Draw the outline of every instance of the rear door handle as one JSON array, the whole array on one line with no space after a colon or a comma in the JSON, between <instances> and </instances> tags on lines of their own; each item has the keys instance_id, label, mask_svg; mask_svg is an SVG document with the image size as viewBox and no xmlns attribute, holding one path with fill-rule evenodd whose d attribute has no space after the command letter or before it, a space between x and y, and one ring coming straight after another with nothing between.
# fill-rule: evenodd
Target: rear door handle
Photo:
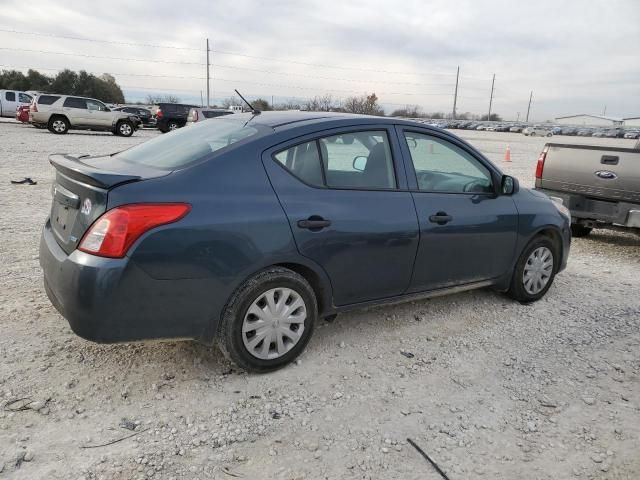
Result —
<instances>
[{"instance_id":1,"label":"rear door handle","mask_svg":"<svg viewBox=\"0 0 640 480\"><path fill-rule=\"evenodd\" d=\"M435 214L436 215L432 215L429 217L429 221L436 224L443 225L451 221L453 218L445 212L440 211Z\"/></svg>"},{"instance_id":2,"label":"rear door handle","mask_svg":"<svg viewBox=\"0 0 640 480\"><path fill-rule=\"evenodd\" d=\"M331 225L331 221L323 219L322 217L317 216L313 216L308 219L304 220L299 220L297 223L298 227L304 229L308 229L313 231L317 231L330 226Z\"/></svg>"}]
</instances>

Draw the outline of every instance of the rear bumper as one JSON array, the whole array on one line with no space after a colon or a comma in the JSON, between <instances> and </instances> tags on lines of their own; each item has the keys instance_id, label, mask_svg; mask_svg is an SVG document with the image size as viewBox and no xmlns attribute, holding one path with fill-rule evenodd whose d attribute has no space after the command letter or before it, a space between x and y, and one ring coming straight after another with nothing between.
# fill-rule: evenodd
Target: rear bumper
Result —
<instances>
[{"instance_id":1,"label":"rear bumper","mask_svg":"<svg viewBox=\"0 0 640 480\"><path fill-rule=\"evenodd\" d=\"M640 228L640 204L620 201L606 201L586 197L582 195L555 191L541 188L536 189L552 197L556 197L562 199L564 205L570 210L572 218L572 222L592 227L605 226L609 224L632 228Z\"/></svg>"},{"instance_id":2,"label":"rear bumper","mask_svg":"<svg viewBox=\"0 0 640 480\"><path fill-rule=\"evenodd\" d=\"M151 277L128 258L114 259L98 257L76 250L67 255L57 243L48 220L41 235L39 260L44 276L45 290L54 307L65 317L76 334L88 340L101 343L110 343L164 338L171 339L181 338L201 340L210 340L212 324L212 312L203 302L206 297L206 280L158 280Z\"/></svg>"}]
</instances>

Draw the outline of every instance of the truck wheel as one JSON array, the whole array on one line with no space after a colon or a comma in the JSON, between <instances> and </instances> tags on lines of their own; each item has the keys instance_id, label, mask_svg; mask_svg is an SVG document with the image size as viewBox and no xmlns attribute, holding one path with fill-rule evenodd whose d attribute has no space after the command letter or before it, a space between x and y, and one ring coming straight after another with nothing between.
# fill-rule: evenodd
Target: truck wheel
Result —
<instances>
[{"instance_id":1,"label":"truck wheel","mask_svg":"<svg viewBox=\"0 0 640 480\"><path fill-rule=\"evenodd\" d=\"M313 290L307 281L300 275L286 268L274 267L262 271L247 280L234 292L225 309L218 334L218 344L223 354L243 369L255 372L266 372L275 370L284 366L293 360L303 351L311 336L317 316L317 301Z\"/></svg>"},{"instance_id":2,"label":"truck wheel","mask_svg":"<svg viewBox=\"0 0 640 480\"><path fill-rule=\"evenodd\" d=\"M591 233L592 229L591 227L587 227L583 225L577 224L572 224L571 227L572 236L576 238L586 237L587 236Z\"/></svg>"},{"instance_id":3,"label":"truck wheel","mask_svg":"<svg viewBox=\"0 0 640 480\"><path fill-rule=\"evenodd\" d=\"M524 304L530 303L538 300L544 296L552 284L557 271L560 258L555 246L550 239L544 236L537 236L525 248L517 261L508 295Z\"/></svg>"},{"instance_id":4,"label":"truck wheel","mask_svg":"<svg viewBox=\"0 0 640 480\"><path fill-rule=\"evenodd\" d=\"M65 117L59 116L52 116L48 124L48 128L52 133L57 134L66 134L68 131L70 126L68 121Z\"/></svg>"},{"instance_id":5,"label":"truck wheel","mask_svg":"<svg viewBox=\"0 0 640 480\"><path fill-rule=\"evenodd\" d=\"M130 137L133 133L134 132L134 128L132 124L128 121L121 121L117 123L116 128L116 134L122 136L126 137Z\"/></svg>"},{"instance_id":6,"label":"truck wheel","mask_svg":"<svg viewBox=\"0 0 640 480\"><path fill-rule=\"evenodd\" d=\"M532 137L536 136L535 132L532 132L528 135Z\"/></svg>"}]
</instances>

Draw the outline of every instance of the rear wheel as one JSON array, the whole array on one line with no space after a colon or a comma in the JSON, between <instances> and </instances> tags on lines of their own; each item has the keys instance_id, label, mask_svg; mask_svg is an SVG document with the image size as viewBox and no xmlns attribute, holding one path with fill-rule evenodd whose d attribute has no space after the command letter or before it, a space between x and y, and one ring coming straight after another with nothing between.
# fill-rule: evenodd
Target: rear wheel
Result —
<instances>
[{"instance_id":1,"label":"rear wheel","mask_svg":"<svg viewBox=\"0 0 640 480\"><path fill-rule=\"evenodd\" d=\"M50 119L48 124L48 128L52 133L57 134L66 134L68 131L70 126L68 120L64 117L59 116L55 116Z\"/></svg>"},{"instance_id":2,"label":"rear wheel","mask_svg":"<svg viewBox=\"0 0 640 480\"><path fill-rule=\"evenodd\" d=\"M532 132L528 135L532 137L536 136L535 132Z\"/></svg>"},{"instance_id":3,"label":"rear wheel","mask_svg":"<svg viewBox=\"0 0 640 480\"><path fill-rule=\"evenodd\" d=\"M304 278L291 270L279 267L274 267L258 273L246 281L232 296L224 312L218 337L218 344L223 353L243 369L256 372L265 372L275 370L284 366L293 360L303 351L311 336L317 315L317 301L312 288Z\"/></svg>"},{"instance_id":4,"label":"rear wheel","mask_svg":"<svg viewBox=\"0 0 640 480\"><path fill-rule=\"evenodd\" d=\"M543 297L551 286L558 268L560 258L555 246L551 240L544 236L538 236L533 239L523 251L516 265L508 295L522 303L530 303L538 300Z\"/></svg>"},{"instance_id":5,"label":"rear wheel","mask_svg":"<svg viewBox=\"0 0 640 480\"><path fill-rule=\"evenodd\" d=\"M179 127L178 123L174 121L170 121L167 125L168 130L171 131L178 129Z\"/></svg>"},{"instance_id":6,"label":"rear wheel","mask_svg":"<svg viewBox=\"0 0 640 480\"><path fill-rule=\"evenodd\" d=\"M584 237L588 236L591 233L592 229L591 227L587 227L583 225L577 224L572 224L571 227L572 236L577 238Z\"/></svg>"}]
</instances>

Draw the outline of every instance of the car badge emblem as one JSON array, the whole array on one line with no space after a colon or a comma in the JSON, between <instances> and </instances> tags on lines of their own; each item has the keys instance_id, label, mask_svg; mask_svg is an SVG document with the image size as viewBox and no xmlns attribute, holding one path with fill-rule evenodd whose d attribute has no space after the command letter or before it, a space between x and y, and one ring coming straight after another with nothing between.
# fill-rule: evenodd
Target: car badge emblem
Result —
<instances>
[{"instance_id":1,"label":"car badge emblem","mask_svg":"<svg viewBox=\"0 0 640 480\"><path fill-rule=\"evenodd\" d=\"M604 179L614 179L618 178L616 174L610 171L598 171L594 172L597 177Z\"/></svg>"},{"instance_id":2,"label":"car badge emblem","mask_svg":"<svg viewBox=\"0 0 640 480\"><path fill-rule=\"evenodd\" d=\"M83 203L81 210L81 213L85 215L89 215L91 211L92 207L92 204L89 198L86 198Z\"/></svg>"}]
</instances>

